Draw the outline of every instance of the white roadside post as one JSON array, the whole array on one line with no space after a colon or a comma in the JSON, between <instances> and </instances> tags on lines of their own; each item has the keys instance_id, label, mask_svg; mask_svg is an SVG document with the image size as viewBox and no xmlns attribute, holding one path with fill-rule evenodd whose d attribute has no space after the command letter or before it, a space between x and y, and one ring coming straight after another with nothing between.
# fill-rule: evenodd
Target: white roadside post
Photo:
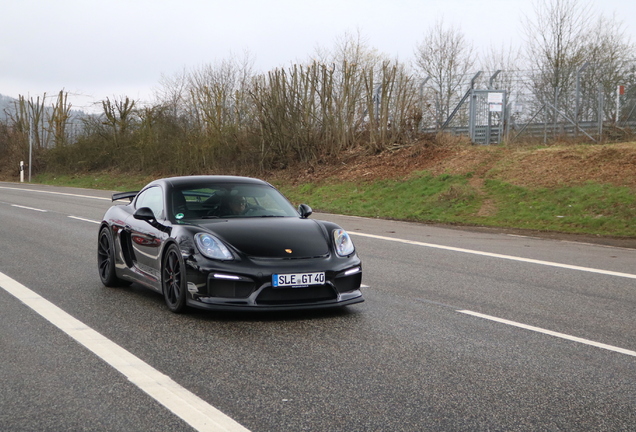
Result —
<instances>
[{"instance_id":1,"label":"white roadside post","mask_svg":"<svg viewBox=\"0 0 636 432\"><path fill-rule=\"evenodd\" d=\"M23 183L24 181L24 162L22 161L20 161L19 168L20 178L20 182Z\"/></svg>"}]
</instances>

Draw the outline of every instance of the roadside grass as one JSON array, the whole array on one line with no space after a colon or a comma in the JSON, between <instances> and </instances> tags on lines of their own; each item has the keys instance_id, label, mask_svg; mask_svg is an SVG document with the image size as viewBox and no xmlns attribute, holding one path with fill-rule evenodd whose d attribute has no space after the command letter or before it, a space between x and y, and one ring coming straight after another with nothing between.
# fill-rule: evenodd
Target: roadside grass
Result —
<instances>
[{"instance_id":1,"label":"roadside grass","mask_svg":"<svg viewBox=\"0 0 636 432\"><path fill-rule=\"evenodd\" d=\"M619 237L636 237L636 194L629 188L589 182L579 186L531 189L496 180L487 179L479 191L470 185L471 175L452 175L446 174L434 176L426 172L419 172L404 180L386 180L351 182L338 182L330 181L294 185L276 183L277 187L295 204L307 203L316 211L367 217L434 223L514 228ZM155 177L145 175L124 175L110 172L106 173L79 175L60 175L44 174L33 177L36 183L118 191L138 190ZM492 208L483 216L479 211L486 201Z\"/></svg>"},{"instance_id":2,"label":"roadside grass","mask_svg":"<svg viewBox=\"0 0 636 432\"><path fill-rule=\"evenodd\" d=\"M485 187L488 195L497 202L497 214L490 220L480 222L484 225L521 228L575 233L629 237L636 237L636 225L634 221L636 214L636 196L631 188L588 182L581 186L572 186L557 188L529 189L493 180L486 180Z\"/></svg>"},{"instance_id":3,"label":"roadside grass","mask_svg":"<svg viewBox=\"0 0 636 432\"><path fill-rule=\"evenodd\" d=\"M435 177L424 173L407 181L383 180L372 182L328 184L305 184L294 187L283 185L277 185L288 198L295 203L306 202L317 211L329 212L369 217L432 222L461 222L464 216L478 209L480 202L476 194L467 184L467 177L446 175Z\"/></svg>"},{"instance_id":4,"label":"roadside grass","mask_svg":"<svg viewBox=\"0 0 636 432\"><path fill-rule=\"evenodd\" d=\"M364 183L320 184L305 184L297 186L277 185L295 203L305 202L317 211L362 216L423 222L512 228L619 237L636 237L636 225L634 219L636 212L636 194L629 188L589 182L581 186L570 186L553 189L530 189L495 180L486 180L482 190L478 191L469 185L470 175L462 176L441 175L436 177L426 174L403 181L380 181ZM479 209L486 200L496 208L485 216L479 215Z\"/></svg>"}]
</instances>

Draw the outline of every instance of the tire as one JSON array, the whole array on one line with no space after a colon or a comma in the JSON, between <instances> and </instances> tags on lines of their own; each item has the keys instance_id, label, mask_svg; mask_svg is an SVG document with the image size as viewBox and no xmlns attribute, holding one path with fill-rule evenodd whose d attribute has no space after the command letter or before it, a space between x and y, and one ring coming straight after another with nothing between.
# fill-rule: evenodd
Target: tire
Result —
<instances>
[{"instance_id":1,"label":"tire","mask_svg":"<svg viewBox=\"0 0 636 432\"><path fill-rule=\"evenodd\" d=\"M180 313L184 311L186 306L186 291L187 285L184 261L180 250L175 244L171 244L168 248L163 257L162 262L161 280L164 297L167 306L170 311L174 313Z\"/></svg>"},{"instance_id":2,"label":"tire","mask_svg":"<svg viewBox=\"0 0 636 432\"><path fill-rule=\"evenodd\" d=\"M116 277L115 264L115 255L114 240L110 228L105 226L100 230L98 238L98 245L97 256L98 270L101 281L106 287L116 287L129 285L129 283Z\"/></svg>"}]
</instances>

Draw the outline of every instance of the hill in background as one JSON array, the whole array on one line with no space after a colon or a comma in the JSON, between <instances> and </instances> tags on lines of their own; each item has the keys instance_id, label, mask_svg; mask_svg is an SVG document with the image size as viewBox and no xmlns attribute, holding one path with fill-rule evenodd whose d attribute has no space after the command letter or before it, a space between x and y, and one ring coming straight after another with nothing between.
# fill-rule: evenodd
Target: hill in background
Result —
<instances>
[{"instance_id":1,"label":"hill in background","mask_svg":"<svg viewBox=\"0 0 636 432\"><path fill-rule=\"evenodd\" d=\"M18 101L18 99L8 96L0 94L0 120L5 121L8 119L7 112L15 112L15 105ZM72 109L70 111L71 120L70 118L70 123L77 122L83 117L88 116L84 111ZM55 102L55 98L50 96L51 95L46 95L46 104L48 112L52 111L51 104Z\"/></svg>"},{"instance_id":2,"label":"hill in background","mask_svg":"<svg viewBox=\"0 0 636 432\"><path fill-rule=\"evenodd\" d=\"M14 109L14 103L18 101L14 98L0 94L0 119L6 119L6 115L5 111Z\"/></svg>"}]
</instances>

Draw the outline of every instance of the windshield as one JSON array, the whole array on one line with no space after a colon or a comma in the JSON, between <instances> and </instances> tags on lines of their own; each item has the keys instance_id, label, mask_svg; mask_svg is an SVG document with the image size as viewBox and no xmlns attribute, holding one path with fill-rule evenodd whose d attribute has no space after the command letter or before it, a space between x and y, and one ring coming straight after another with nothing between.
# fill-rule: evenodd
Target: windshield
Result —
<instances>
[{"instance_id":1,"label":"windshield","mask_svg":"<svg viewBox=\"0 0 636 432\"><path fill-rule=\"evenodd\" d=\"M210 184L172 190L172 197L171 216L178 221L184 221L196 219L267 217L299 217L298 213L282 194L275 189L265 185L243 184Z\"/></svg>"}]
</instances>

